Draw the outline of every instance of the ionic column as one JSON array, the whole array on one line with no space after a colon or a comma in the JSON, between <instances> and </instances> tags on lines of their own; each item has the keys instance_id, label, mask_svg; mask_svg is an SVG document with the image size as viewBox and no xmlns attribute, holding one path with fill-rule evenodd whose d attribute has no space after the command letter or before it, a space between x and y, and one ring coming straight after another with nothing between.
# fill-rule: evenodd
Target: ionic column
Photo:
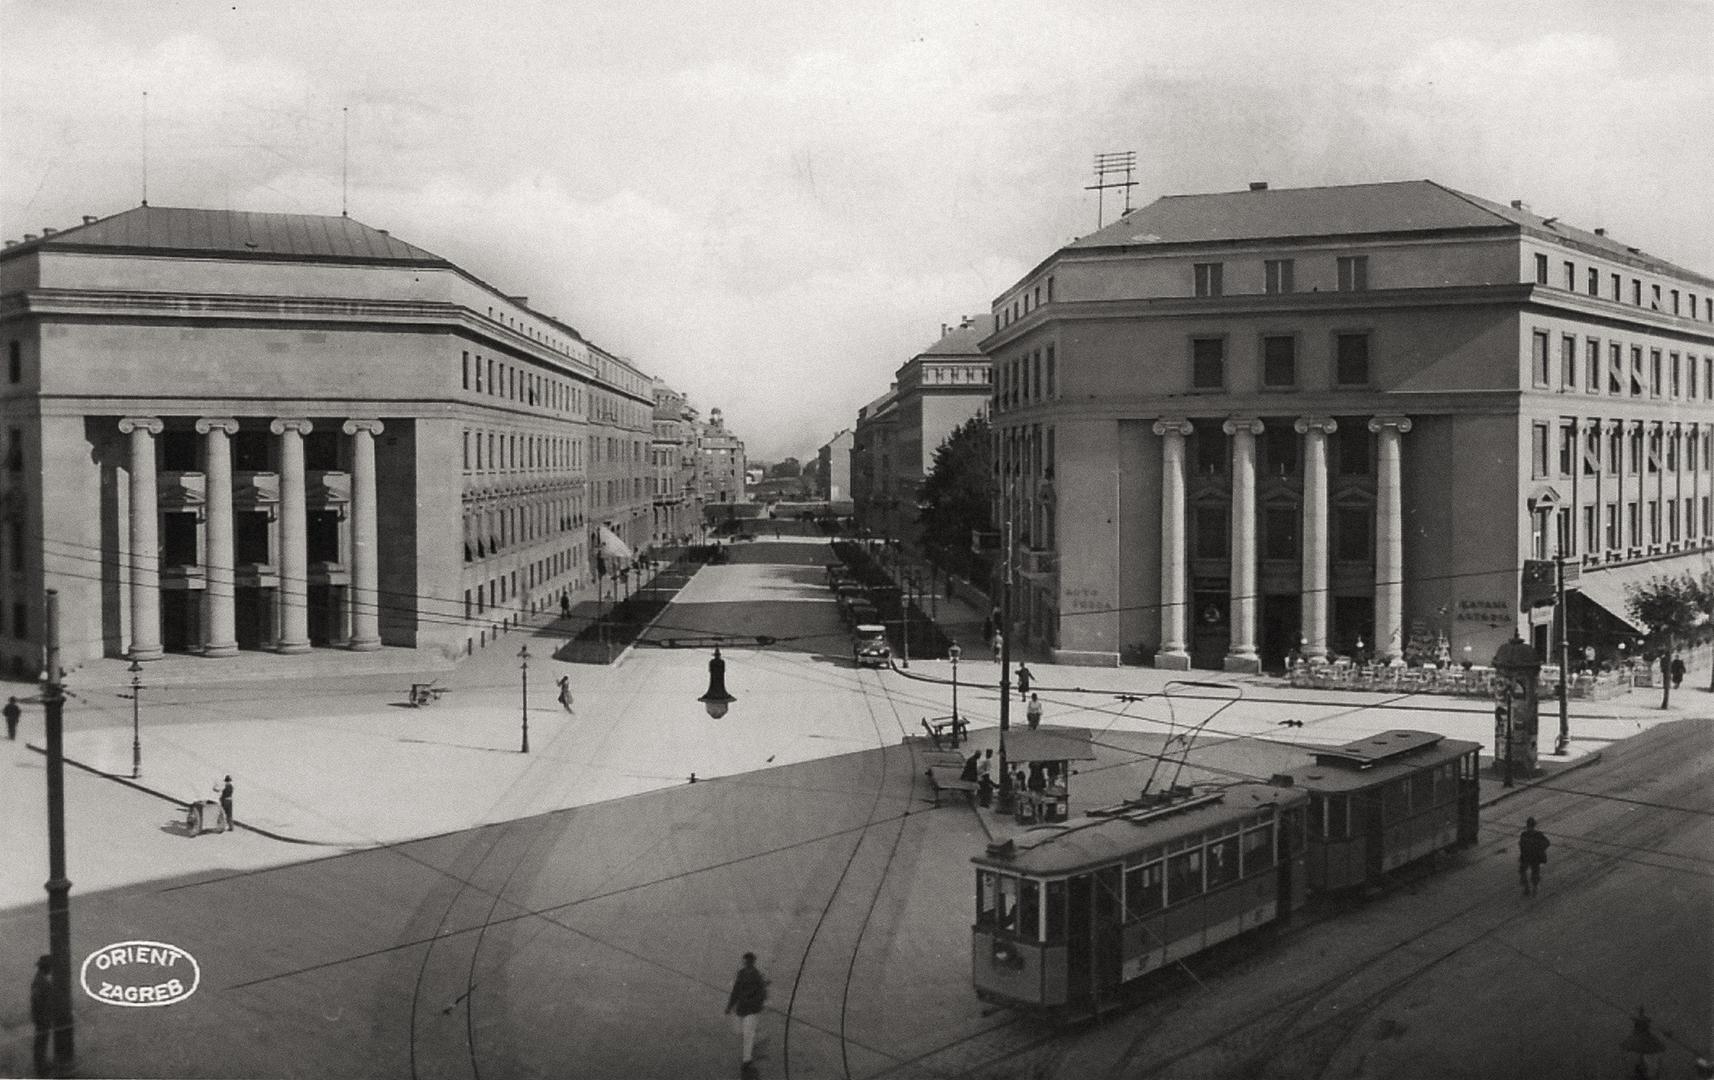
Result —
<instances>
[{"instance_id":1,"label":"ionic column","mask_svg":"<svg viewBox=\"0 0 1714 1080\"><path fill-rule=\"evenodd\" d=\"M1375 655L1377 660L1395 665L1402 664L1403 634L1402 484L1401 475L1400 436L1411 430L1412 420L1402 416L1377 416L1368 421L1368 430L1379 435L1376 520L1377 534L1375 622Z\"/></svg>"},{"instance_id":2,"label":"ionic column","mask_svg":"<svg viewBox=\"0 0 1714 1080\"><path fill-rule=\"evenodd\" d=\"M1260 670L1255 644L1256 598L1255 439L1265 430L1261 419L1234 417L1222 424L1224 432L1233 439L1232 454L1231 596L1230 603L1231 640L1224 666L1227 671L1252 672Z\"/></svg>"},{"instance_id":3,"label":"ionic column","mask_svg":"<svg viewBox=\"0 0 1714 1080\"><path fill-rule=\"evenodd\" d=\"M342 431L353 438L352 497L353 546L350 649L360 651L376 650L381 646L378 624L378 542L374 439L383 429L382 421L371 419L353 419L343 423Z\"/></svg>"},{"instance_id":4,"label":"ionic column","mask_svg":"<svg viewBox=\"0 0 1714 1080\"><path fill-rule=\"evenodd\" d=\"M1328 480L1327 473L1327 437L1337 430L1336 421L1329 417L1302 417L1295 421L1294 428L1304 438L1304 480L1302 577L1300 598L1302 654L1311 664L1324 662L1327 655L1327 618L1329 590Z\"/></svg>"},{"instance_id":5,"label":"ionic column","mask_svg":"<svg viewBox=\"0 0 1714 1080\"><path fill-rule=\"evenodd\" d=\"M280 555L279 589L280 631L275 650L281 653L301 653L309 650L307 610L307 542L303 437L313 429L308 419L274 419L270 425L271 432L280 437Z\"/></svg>"},{"instance_id":6,"label":"ionic column","mask_svg":"<svg viewBox=\"0 0 1714 1080\"><path fill-rule=\"evenodd\" d=\"M205 438L206 517L205 604L205 635L203 655L210 657L232 656L238 652L235 631L235 568L232 475L229 436L238 432L238 421L232 418L202 418L195 423L195 430Z\"/></svg>"},{"instance_id":7,"label":"ionic column","mask_svg":"<svg viewBox=\"0 0 1714 1080\"><path fill-rule=\"evenodd\" d=\"M129 542L131 577L131 635L129 656L137 660L157 659L163 654L161 633L159 567L160 561L155 436L164 429L163 421L153 417L124 417L119 422L120 432L130 435L130 503Z\"/></svg>"},{"instance_id":8,"label":"ionic column","mask_svg":"<svg viewBox=\"0 0 1714 1080\"><path fill-rule=\"evenodd\" d=\"M1186 612L1186 577L1185 440L1194 430L1190 421L1182 418L1162 418L1153 424L1154 434L1162 436L1161 539L1161 642L1155 662L1156 668L1186 670L1191 665L1187 647Z\"/></svg>"}]
</instances>

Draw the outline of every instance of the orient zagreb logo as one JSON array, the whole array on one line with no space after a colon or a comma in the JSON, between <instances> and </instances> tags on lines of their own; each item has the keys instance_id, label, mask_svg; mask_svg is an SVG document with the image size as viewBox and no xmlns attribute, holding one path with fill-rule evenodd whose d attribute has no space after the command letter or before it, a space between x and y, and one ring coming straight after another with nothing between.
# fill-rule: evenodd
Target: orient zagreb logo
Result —
<instances>
[{"instance_id":1,"label":"orient zagreb logo","mask_svg":"<svg viewBox=\"0 0 1714 1080\"><path fill-rule=\"evenodd\" d=\"M129 1007L151 1007L169 1005L185 1000L195 992L200 982L200 966L188 952L174 945L149 941L126 941L106 946L88 956L82 965L81 980L86 993L104 1003Z\"/></svg>"}]
</instances>

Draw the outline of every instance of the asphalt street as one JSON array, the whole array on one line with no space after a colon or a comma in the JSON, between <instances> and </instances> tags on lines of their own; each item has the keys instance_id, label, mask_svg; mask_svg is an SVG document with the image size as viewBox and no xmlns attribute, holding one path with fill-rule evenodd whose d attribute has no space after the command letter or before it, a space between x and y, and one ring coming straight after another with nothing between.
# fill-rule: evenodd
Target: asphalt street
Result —
<instances>
[{"instance_id":1,"label":"asphalt street","mask_svg":"<svg viewBox=\"0 0 1714 1080\"><path fill-rule=\"evenodd\" d=\"M553 621L514 634L446 676L448 699L431 710L399 707L403 677L373 675L296 684L182 686L149 722L146 773L136 786L76 768L68 774L75 953L126 940L169 941L198 958L203 985L170 1008L115 1008L78 995L80 1076L736 1076L737 1040L720 1012L741 952L755 951L772 982L761 1076L1219 1075L1243 1050L1251 1016L1276 1017L1259 1044L1304 1048L1269 1059L1272 1075L1532 1075L1483 1071L1498 1042L1522 1049L1506 1062L1600 1064L1620 1003L1634 997L1669 1017L1684 1046L1707 1049L1709 908L1707 830L1708 724L1687 720L1630 738L1696 708L1663 715L1626 702L1577 716L1576 769L1494 804L1482 846L1396 894L1159 987L1160 998L1080 1034L982 1008L969 989L970 856L1009 823L961 805L932 810L912 734L951 705L948 665L915 663L909 673L856 671L821 573L825 544L759 541L696 576L651 634L769 635L777 646L728 650L732 713L715 723L700 710L707 650L640 647L609 669L574 668L575 714L554 703L550 663L531 664L532 753L519 754L519 646L551 653ZM1480 739L1492 720L1485 703L1353 695L1328 700L1254 680L1200 693L1144 670L1037 669L1052 723L1091 727L1101 756L1073 779L1074 809L1134 794L1169 740L1193 778L1260 771L1283 717L1304 720L1293 741L1339 742L1373 730L1417 726ZM0 993L0 1071L22 1072L28 1050L27 975L43 941L40 754L5 743L6 879L0 905L0 969L18 974ZM82 686L67 746L97 770L126 771L130 708L93 683ZM1534 915L1514 902L1508 847L1521 812L1540 809L1559 847ZM240 833L189 839L177 827L175 798L195 797L221 769L241 774ZM966 660L961 690L977 747L995 743L995 664ZM1316 1024L1347 997L1365 1007L1362 1023ZM1520 1017L1509 1044L1495 1033L1510 1014ZM1479 994L1434 979L1484 980ZM1311 1007L1282 1027L1286 1000ZM1578 1037L1554 1030L1557 1007Z\"/></svg>"}]
</instances>

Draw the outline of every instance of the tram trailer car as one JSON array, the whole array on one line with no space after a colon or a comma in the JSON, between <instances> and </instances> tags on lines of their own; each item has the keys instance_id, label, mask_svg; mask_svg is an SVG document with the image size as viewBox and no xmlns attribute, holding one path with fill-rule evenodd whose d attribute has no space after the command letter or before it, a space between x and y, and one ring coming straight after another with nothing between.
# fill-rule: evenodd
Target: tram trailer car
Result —
<instances>
[{"instance_id":1,"label":"tram trailer car","mask_svg":"<svg viewBox=\"0 0 1714 1080\"><path fill-rule=\"evenodd\" d=\"M1036 1008L1100 1002L1127 982L1245 932L1286 917L1306 901L1304 835L1309 797L1303 790L1267 784L1236 784L1217 792L1068 826L1035 830L977 857L977 900L971 952L975 989L981 999Z\"/></svg>"},{"instance_id":2,"label":"tram trailer car","mask_svg":"<svg viewBox=\"0 0 1714 1080\"><path fill-rule=\"evenodd\" d=\"M1385 874L1437 852L1462 848L1476 843L1479 820L1479 743L1448 739L1431 732L1395 729L1334 748L1312 750L1314 763L1291 770L1275 778L1308 792L1308 884L1312 894L1378 885Z\"/></svg>"},{"instance_id":3,"label":"tram trailer car","mask_svg":"<svg viewBox=\"0 0 1714 1080\"><path fill-rule=\"evenodd\" d=\"M1375 884L1384 874L1436 852L1474 844L1478 826L1477 744L1417 731L1392 731L1326 750L1309 750L1313 763L1277 773L1270 784L1237 784L1165 805L1143 806L1071 826L1036 830L973 859L977 869L976 919L972 939L973 983L980 999L1025 1007L1089 1006L1110 997L1125 983L1245 932L1286 919L1315 895ZM1294 747L1290 755L1299 763L1305 751Z\"/></svg>"}]
</instances>

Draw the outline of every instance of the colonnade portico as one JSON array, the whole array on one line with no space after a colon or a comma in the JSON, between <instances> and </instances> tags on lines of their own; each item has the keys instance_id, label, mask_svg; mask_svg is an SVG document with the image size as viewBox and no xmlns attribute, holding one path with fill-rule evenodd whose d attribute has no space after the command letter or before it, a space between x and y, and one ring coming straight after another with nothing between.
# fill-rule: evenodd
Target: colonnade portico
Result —
<instances>
[{"instance_id":1,"label":"colonnade portico","mask_svg":"<svg viewBox=\"0 0 1714 1080\"><path fill-rule=\"evenodd\" d=\"M238 574L232 438L241 428L236 417L200 417L193 427L202 440L205 540L200 560L202 588L202 642L195 650L208 657L229 657L240 652L236 621ZM161 608L162 553L156 439L167 427L159 417L122 417L118 429L129 436L129 646L126 655L139 660L157 659L164 653ZM315 429L309 418L271 418L267 429L278 441L278 550L273 555L278 567L278 619L274 650L284 653L305 652L311 647L308 619L310 578L304 438ZM376 469L374 439L384 428L378 419L350 419L339 430L351 440L351 566L349 598L350 649L369 650L380 648L378 592L379 576Z\"/></svg>"},{"instance_id":2,"label":"colonnade portico","mask_svg":"<svg viewBox=\"0 0 1714 1080\"><path fill-rule=\"evenodd\" d=\"M1226 418L1220 428L1230 440L1231 515L1230 519L1229 640L1224 666L1229 671L1259 670L1256 630L1257 600L1257 437L1282 419L1242 416ZM1329 416L1303 416L1289 422L1302 441L1301 578L1300 614L1302 653L1312 663L1326 662L1329 653L1330 559L1328 437L1338 431L1338 423ZM1377 661L1400 662L1403 652L1403 520L1400 437L1412 429L1407 417L1382 415L1368 420L1368 431L1379 438L1375 461L1374 650ZM1153 423L1153 433L1162 437L1161 568L1160 646L1155 663L1159 668L1184 669L1190 666L1187 625L1189 564L1187 517L1186 439L1196 431L1189 417L1162 417Z\"/></svg>"}]
</instances>

